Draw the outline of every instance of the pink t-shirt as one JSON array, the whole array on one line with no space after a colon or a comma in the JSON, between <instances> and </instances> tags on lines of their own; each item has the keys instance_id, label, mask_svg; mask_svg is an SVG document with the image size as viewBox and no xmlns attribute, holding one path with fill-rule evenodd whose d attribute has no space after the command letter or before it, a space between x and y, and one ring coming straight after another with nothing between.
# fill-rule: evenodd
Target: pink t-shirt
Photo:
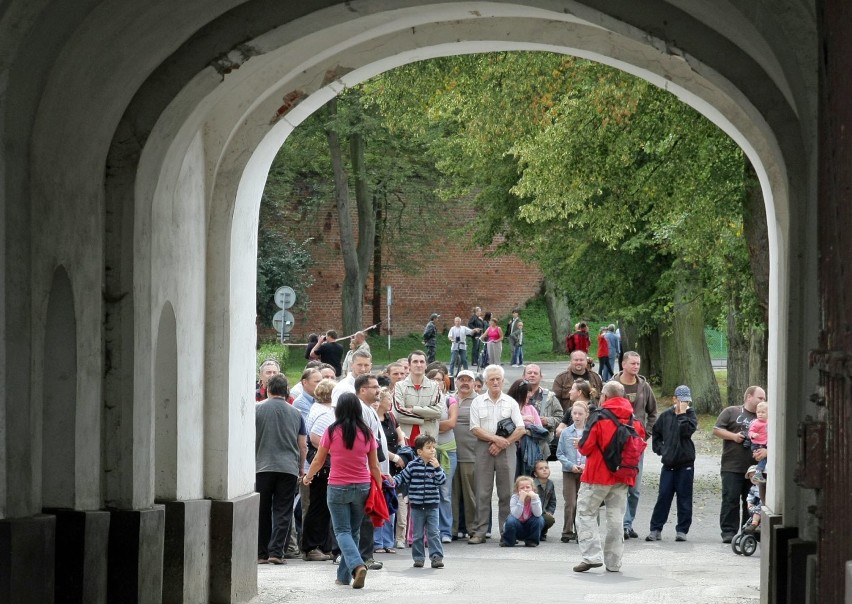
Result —
<instances>
[{"instance_id":1,"label":"pink t-shirt","mask_svg":"<svg viewBox=\"0 0 852 604\"><path fill-rule=\"evenodd\" d=\"M370 483L371 477L367 463L367 456L370 451L377 449L377 443L375 438L366 438L360 430L356 431L356 436L352 449L347 449L343 437L342 428L337 426L332 434L327 429L321 439L321 446L328 448L331 456L331 468L328 481L329 485L341 485Z\"/></svg>"},{"instance_id":2,"label":"pink t-shirt","mask_svg":"<svg viewBox=\"0 0 852 604\"><path fill-rule=\"evenodd\" d=\"M524 422L530 424L534 424L538 426L542 426L540 416L537 410L534 406L530 404L525 404L521 409L521 416L532 416L533 418L532 422Z\"/></svg>"},{"instance_id":3,"label":"pink t-shirt","mask_svg":"<svg viewBox=\"0 0 852 604\"><path fill-rule=\"evenodd\" d=\"M764 420L754 419L749 426L749 437L753 444L762 445L766 445L768 441L768 422Z\"/></svg>"}]
</instances>

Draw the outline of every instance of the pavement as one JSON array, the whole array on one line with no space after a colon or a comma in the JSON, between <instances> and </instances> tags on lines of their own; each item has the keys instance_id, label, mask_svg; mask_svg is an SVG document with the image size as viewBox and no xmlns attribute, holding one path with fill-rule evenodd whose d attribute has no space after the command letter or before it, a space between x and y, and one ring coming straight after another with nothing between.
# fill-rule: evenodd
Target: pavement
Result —
<instances>
[{"instance_id":1,"label":"pavement","mask_svg":"<svg viewBox=\"0 0 852 604\"><path fill-rule=\"evenodd\" d=\"M483 545L468 545L465 539L444 545L445 569L412 568L411 549L399 550L398 554L380 554L375 557L385 563L382 570L368 572L364 590L335 585L335 568L331 563L288 560L285 566L258 566L258 594L252 604L269 604L291 602L344 602L383 603L402 598L413 604L424 602L456 603L507 602L523 600L576 602L635 603L745 604L760 601L760 546L751 558L734 554L729 545L721 543L718 521L721 488L719 476L720 442L704 434L695 434L697 449L693 519L687 542L674 542L674 504L661 541L644 542L656 497L659 475L659 458L649 450L645 456L642 494L634 527L641 537L626 542L621 573L608 573L601 567L581 574L571 570L581 559L577 543L561 544L561 468L559 462L550 463L558 500L556 525L549 530L550 540L537 547L499 548L497 534ZM564 363L542 363L546 382L566 368ZM520 369L505 366L508 381L520 375ZM495 496L493 504L495 518L498 504Z\"/></svg>"}]
</instances>

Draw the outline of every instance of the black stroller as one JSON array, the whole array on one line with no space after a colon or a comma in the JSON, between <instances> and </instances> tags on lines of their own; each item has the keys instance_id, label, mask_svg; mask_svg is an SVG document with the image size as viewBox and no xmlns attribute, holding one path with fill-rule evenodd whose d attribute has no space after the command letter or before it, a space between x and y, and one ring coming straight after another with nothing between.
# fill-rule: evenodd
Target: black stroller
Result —
<instances>
[{"instance_id":1,"label":"black stroller","mask_svg":"<svg viewBox=\"0 0 852 604\"><path fill-rule=\"evenodd\" d=\"M757 546L760 540L760 528L758 527L754 530L747 532L748 528L752 528L751 522L747 521L738 534L732 540L731 545L733 552L738 555L750 556L754 554L757 549Z\"/></svg>"}]
</instances>

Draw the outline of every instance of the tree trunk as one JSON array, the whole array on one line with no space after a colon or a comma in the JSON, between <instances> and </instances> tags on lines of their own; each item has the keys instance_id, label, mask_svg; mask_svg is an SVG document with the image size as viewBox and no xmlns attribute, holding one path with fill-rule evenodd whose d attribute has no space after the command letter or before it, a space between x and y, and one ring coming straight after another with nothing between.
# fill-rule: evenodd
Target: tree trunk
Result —
<instances>
[{"instance_id":1,"label":"tree trunk","mask_svg":"<svg viewBox=\"0 0 852 604\"><path fill-rule=\"evenodd\" d=\"M646 377L651 383L656 384L661 383L661 338L659 329L655 328L649 333L640 336L638 330L634 325L626 324L621 328L622 340L622 351L634 351L640 354L641 362L640 374Z\"/></svg>"},{"instance_id":2,"label":"tree trunk","mask_svg":"<svg viewBox=\"0 0 852 604\"><path fill-rule=\"evenodd\" d=\"M727 362L727 406L735 406L741 404L743 394L749 385L749 342L744 335L745 327L738 321L737 302L733 296L729 307L727 319L728 353Z\"/></svg>"},{"instance_id":3,"label":"tree trunk","mask_svg":"<svg viewBox=\"0 0 852 604\"><path fill-rule=\"evenodd\" d=\"M354 231L351 215L351 208L347 173L344 167L340 142L337 132L332 127L327 130L327 136L333 172L340 238L340 249L344 267L344 278L341 288L341 301L342 329L345 334L350 334L362 327L362 296L363 282L361 278ZM337 98L333 98L327 105L329 122L333 122L337 115Z\"/></svg>"},{"instance_id":4,"label":"tree trunk","mask_svg":"<svg viewBox=\"0 0 852 604\"><path fill-rule=\"evenodd\" d=\"M748 162L746 170L752 184L748 189L743 201L743 230L749 252L749 256L755 291L759 305L762 311L762 321L764 325L768 324L768 299L769 279L768 232L765 202L753 167Z\"/></svg>"},{"instance_id":5,"label":"tree trunk","mask_svg":"<svg viewBox=\"0 0 852 604\"><path fill-rule=\"evenodd\" d=\"M566 354L565 341L568 334L573 332L573 326L571 322L570 310L567 305L565 296L556 290L552 281L545 278L542 285L550 326L552 339L552 352Z\"/></svg>"},{"instance_id":6,"label":"tree trunk","mask_svg":"<svg viewBox=\"0 0 852 604\"><path fill-rule=\"evenodd\" d=\"M768 344L765 330L759 327L752 327L750 334L749 359L749 385L759 385L766 388L767 382L767 365L768 361L767 356Z\"/></svg>"},{"instance_id":7,"label":"tree trunk","mask_svg":"<svg viewBox=\"0 0 852 604\"><path fill-rule=\"evenodd\" d=\"M687 384L692 391L693 405L697 413L718 413L722 407L718 384L715 377L704 333L704 314L702 300L702 284L694 274L685 274L675 291L672 310L671 329L661 334L662 366L662 395L671 395L678 384Z\"/></svg>"}]
</instances>

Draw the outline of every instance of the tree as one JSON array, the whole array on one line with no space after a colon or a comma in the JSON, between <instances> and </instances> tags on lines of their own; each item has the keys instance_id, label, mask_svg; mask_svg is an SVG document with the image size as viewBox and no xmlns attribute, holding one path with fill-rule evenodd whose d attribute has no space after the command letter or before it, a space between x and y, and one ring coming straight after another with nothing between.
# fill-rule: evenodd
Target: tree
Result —
<instances>
[{"instance_id":1,"label":"tree","mask_svg":"<svg viewBox=\"0 0 852 604\"><path fill-rule=\"evenodd\" d=\"M444 194L475 191L479 216L476 242L490 241L498 234L506 238L501 249L528 255L542 266L548 287L566 294L568 306L578 316L622 316L645 337L652 361L658 357L666 391L679 375L699 385L697 394L709 409L721 406L702 332L709 315L723 324L728 304L750 305L749 298L721 298L731 271L739 268L725 265L719 258L743 258L742 206L748 187L747 160L733 142L703 117L666 92L614 69L569 57L539 53L494 53L437 60L409 66L384 75L377 102L393 126L429 141L430 153L444 174Z\"/></svg>"}]
</instances>

